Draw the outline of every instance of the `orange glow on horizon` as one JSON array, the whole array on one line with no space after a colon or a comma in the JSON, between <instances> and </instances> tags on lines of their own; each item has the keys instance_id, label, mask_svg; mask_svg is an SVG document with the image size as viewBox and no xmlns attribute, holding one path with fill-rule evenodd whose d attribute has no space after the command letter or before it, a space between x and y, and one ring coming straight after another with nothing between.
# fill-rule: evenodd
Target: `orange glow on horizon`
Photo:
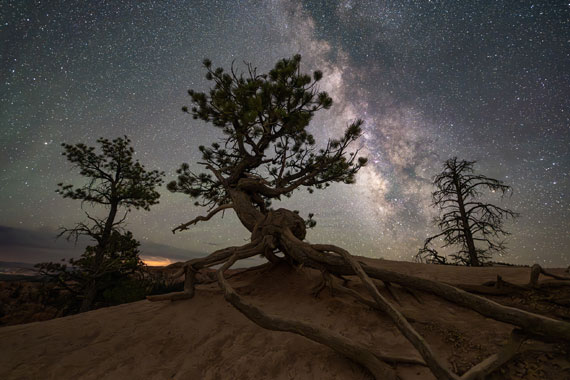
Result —
<instances>
[{"instance_id":1,"label":"orange glow on horizon","mask_svg":"<svg viewBox=\"0 0 570 380\"><path fill-rule=\"evenodd\" d=\"M165 266L169 265L173 263L173 261L167 258L161 257L141 257L141 260L148 266Z\"/></svg>"}]
</instances>

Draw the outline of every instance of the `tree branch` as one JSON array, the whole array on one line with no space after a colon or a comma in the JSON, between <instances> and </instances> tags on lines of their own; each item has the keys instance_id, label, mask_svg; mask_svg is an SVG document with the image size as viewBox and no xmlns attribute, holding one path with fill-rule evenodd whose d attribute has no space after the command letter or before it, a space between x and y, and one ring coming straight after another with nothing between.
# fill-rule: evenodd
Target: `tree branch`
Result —
<instances>
[{"instance_id":1,"label":"tree branch","mask_svg":"<svg viewBox=\"0 0 570 380\"><path fill-rule=\"evenodd\" d=\"M197 222L202 221L207 221L210 219L219 212L226 209L235 207L230 202L229 204L225 204L218 207L205 216L199 216L188 222L180 225L172 229L173 235L176 231L180 231L187 230L190 225L197 224Z\"/></svg>"},{"instance_id":2,"label":"tree branch","mask_svg":"<svg viewBox=\"0 0 570 380\"><path fill-rule=\"evenodd\" d=\"M434 353L425 340L411 325L402 314L387 301L379 292L377 288L358 262L348 252L341 248L333 245L315 245L311 246L318 251L327 252L325 251L333 252L341 256L352 268L358 276L381 310L387 314L392 320L400 331L417 350L423 358L430 369L439 380L456 380L459 378L447 369L443 364L443 360Z\"/></svg>"},{"instance_id":3,"label":"tree branch","mask_svg":"<svg viewBox=\"0 0 570 380\"><path fill-rule=\"evenodd\" d=\"M517 354L520 347L526 338L520 329L514 329L508 342L501 351L489 357L471 368L461 376L460 380L484 380L491 373L507 362Z\"/></svg>"},{"instance_id":4,"label":"tree branch","mask_svg":"<svg viewBox=\"0 0 570 380\"><path fill-rule=\"evenodd\" d=\"M246 301L239 296L224 278L224 271L228 269L236 260L235 253L217 272L218 282L219 286L223 290L225 299L249 319L258 325L268 330L290 332L303 336L313 341L323 344L367 368L373 375L377 379L396 379L396 375L393 370L368 348L336 333L320 327L299 321L291 320L266 313L256 306L251 303Z\"/></svg>"}]
</instances>

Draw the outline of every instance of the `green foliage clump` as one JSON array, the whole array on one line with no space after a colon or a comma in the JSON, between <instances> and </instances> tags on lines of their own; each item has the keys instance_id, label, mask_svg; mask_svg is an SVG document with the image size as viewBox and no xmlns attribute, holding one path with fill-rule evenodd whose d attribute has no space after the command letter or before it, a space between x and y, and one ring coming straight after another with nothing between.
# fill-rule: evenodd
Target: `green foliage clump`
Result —
<instances>
[{"instance_id":1,"label":"green foliage clump","mask_svg":"<svg viewBox=\"0 0 570 380\"><path fill-rule=\"evenodd\" d=\"M340 138L331 139L319 147L307 128L317 111L331 108L333 102L328 93L320 90L318 84L323 77L322 71L314 71L311 75L300 72L301 55L296 55L289 59L281 59L267 74L258 74L254 66L248 65L245 73L237 74L232 66L229 72L221 68L213 68L211 60L203 60L207 80L214 83L208 93L189 90L192 106L182 108L196 119L202 120L221 130L224 137L208 146L199 146L202 157L201 165L209 170L205 173L194 173L186 162L177 170L178 178L168 184L169 191L184 193L195 199L198 206L214 207L229 203L231 198L228 189L235 188L248 193L262 212L281 196L290 197L295 190L304 188L311 193L315 190L324 188L335 182L354 183L356 172L367 163L367 158L358 156L358 149L349 152L349 146L362 135L362 120L357 120L350 124Z\"/></svg>"},{"instance_id":2,"label":"green foliage clump","mask_svg":"<svg viewBox=\"0 0 570 380\"><path fill-rule=\"evenodd\" d=\"M69 266L64 263L43 263L38 265L40 272L51 277L81 301L80 311L88 311L100 300L102 294L141 269L143 265L139 257L139 242L134 239L131 232L124 230L123 226L128 213L133 209L149 210L151 206L157 204L160 196L155 187L162 185L162 177L164 173L156 170L149 171L134 158L134 148L130 146L130 139L125 136L110 140L103 138L97 140L100 146L100 153L96 152L96 148L81 143L73 145L63 143L64 150L63 154L87 181L83 184L78 186L60 183L56 192L68 198L104 208L107 212L104 217L94 216L85 211L86 221L79 222L73 228L64 228L59 236L65 235L69 239L85 236L91 239L95 244L88 246L80 259L69 259ZM117 216L121 209L125 212L122 217Z\"/></svg>"}]
</instances>

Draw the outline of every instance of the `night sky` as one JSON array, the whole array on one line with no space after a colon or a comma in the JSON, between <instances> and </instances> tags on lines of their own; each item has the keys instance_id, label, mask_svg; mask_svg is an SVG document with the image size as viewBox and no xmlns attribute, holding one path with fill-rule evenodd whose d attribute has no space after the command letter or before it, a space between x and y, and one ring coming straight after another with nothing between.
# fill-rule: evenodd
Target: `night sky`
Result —
<instances>
[{"instance_id":1,"label":"night sky","mask_svg":"<svg viewBox=\"0 0 570 380\"><path fill-rule=\"evenodd\" d=\"M430 223L436 212L431 206L432 178L451 156L477 161L476 170L513 186L513 196L493 200L522 214L505 225L510 235L507 255L495 259L514 263L565 266L570 265L570 4L566 1L288 1L60 1L0 0L0 223L4 244L0 244L0 260L14 261L39 260L25 255L35 243L30 236L55 236L58 226L69 226L84 218L78 201L60 198L55 192L57 182L81 182L62 155L61 142L94 144L98 137L112 138L126 134L131 138L139 160L150 169L163 169L169 182L180 164L199 161L198 146L216 141L221 131L181 112L181 107L189 104L188 89L207 90L201 61L208 56L216 67L250 62L264 73L279 59L301 53L303 71L323 70L322 87L335 100L332 109L318 112L310 128L319 142L338 135L355 118L365 119L364 134L359 143L370 164L358 174L356 185L336 185L312 195L300 190L282 206L314 214L318 225L308 233L309 242L338 244L354 254L410 261L426 237L437 231ZM132 212L127 226L146 247L155 247L152 255L178 260L232 245L242 245L250 236L231 212L173 236L170 229L205 212L183 195L169 193L163 186L161 203L147 212Z\"/></svg>"}]
</instances>

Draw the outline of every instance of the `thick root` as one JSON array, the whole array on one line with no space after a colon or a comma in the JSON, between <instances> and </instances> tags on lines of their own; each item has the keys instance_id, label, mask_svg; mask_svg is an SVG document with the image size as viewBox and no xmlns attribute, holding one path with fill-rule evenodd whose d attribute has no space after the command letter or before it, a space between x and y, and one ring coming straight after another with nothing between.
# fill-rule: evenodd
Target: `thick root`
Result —
<instances>
[{"instance_id":1,"label":"thick root","mask_svg":"<svg viewBox=\"0 0 570 380\"><path fill-rule=\"evenodd\" d=\"M313 341L323 344L367 368L376 379L396 379L396 374L384 361L376 355L368 348L336 333L313 325L268 314L259 308L241 298L228 283L224 277L224 271L230 267L235 261L235 257L226 262L217 272L218 280L221 289L223 290L225 299L249 319L263 328L275 331L281 331L294 333L305 337ZM398 358L392 358L391 362L397 362ZM410 363L410 358L405 360Z\"/></svg>"},{"instance_id":2,"label":"thick root","mask_svg":"<svg viewBox=\"0 0 570 380\"><path fill-rule=\"evenodd\" d=\"M570 277L566 277L557 275L546 271L538 264L534 264L531 268L531 272L530 276L529 287L535 288L544 287L549 287L570 286ZM544 283L539 283L538 281L541 274L545 276L553 278L559 281L552 281Z\"/></svg>"},{"instance_id":3,"label":"thick root","mask_svg":"<svg viewBox=\"0 0 570 380\"><path fill-rule=\"evenodd\" d=\"M418 351L434 375L440 380L456 380L459 378L444 366L444 360L436 355L424 339L411 325L402 314L387 301L380 293L375 285L359 263L346 251L338 247L332 246L320 246L323 252L327 251L339 254L353 269L367 289L381 310L387 314L392 320L399 330Z\"/></svg>"},{"instance_id":4,"label":"thick root","mask_svg":"<svg viewBox=\"0 0 570 380\"><path fill-rule=\"evenodd\" d=\"M401 286L431 293L443 298L451 302L477 312L484 316L519 327L526 333L530 333L547 337L555 337L561 341L570 342L570 323L557 320L528 312L515 308L502 305L488 299L472 294L453 286L439 282L366 265L362 263L361 267L366 274L372 278L397 284ZM329 272L341 275L354 275L355 271L344 259L326 252L329 248L339 249L338 247L305 243L295 238L293 234L285 230L281 235L281 243L288 255L307 266L319 269L326 268Z\"/></svg>"},{"instance_id":5,"label":"thick root","mask_svg":"<svg viewBox=\"0 0 570 380\"><path fill-rule=\"evenodd\" d=\"M487 282L481 285L461 284L454 286L468 292L477 294L503 296L515 294L534 289L544 289L570 286L570 278L568 277L561 276L545 271L539 264L534 264L531 268L530 279L528 284L522 285L513 284L505 281L498 275L496 281ZM556 279L543 282L539 282L539 277L541 274Z\"/></svg>"},{"instance_id":6,"label":"thick root","mask_svg":"<svg viewBox=\"0 0 570 380\"><path fill-rule=\"evenodd\" d=\"M526 338L522 331L516 329L512 331L509 342L505 345L501 351L493 355L474 366L468 371L461 376L461 380L484 380L491 373L513 358L518 352L520 347Z\"/></svg>"},{"instance_id":7,"label":"thick root","mask_svg":"<svg viewBox=\"0 0 570 380\"><path fill-rule=\"evenodd\" d=\"M497 281L492 281L486 282L481 285L463 285L465 284L453 285L456 287L469 292L478 294L493 295L508 295L518 293L522 291L528 290L529 286L522 286L513 284L503 280L501 276L497 274Z\"/></svg>"},{"instance_id":8,"label":"thick root","mask_svg":"<svg viewBox=\"0 0 570 380\"><path fill-rule=\"evenodd\" d=\"M358 292L345 286L335 284L331 277L329 281L330 286L336 291L337 291L341 294L345 294L354 298L359 302L365 305L374 310L382 311L378 304L372 300L369 299L363 296ZM410 322L415 322L415 319L406 315L404 315L406 319Z\"/></svg>"},{"instance_id":9,"label":"thick root","mask_svg":"<svg viewBox=\"0 0 570 380\"><path fill-rule=\"evenodd\" d=\"M390 282L384 282L384 285L386 289L394 301L396 301L401 307L402 303L399 297L395 292Z\"/></svg>"},{"instance_id":10,"label":"thick root","mask_svg":"<svg viewBox=\"0 0 570 380\"><path fill-rule=\"evenodd\" d=\"M193 297L196 271L216 265L223 264L217 272L217 280L226 300L248 318L260 326L269 330L291 332L327 346L367 368L378 379L396 379L395 373L386 363L425 364L439 380L471 380L482 379L509 360L517 353L523 341L528 338L546 341L570 342L570 323L557 320L499 304L468 292L476 292L495 295L536 288L570 285L570 279L547 272L537 265L532 267L529 285L520 286L508 283L498 276L497 281L479 286L464 285L459 287L435 281L369 266L356 260L351 254L341 248L331 245L308 244L302 241L305 235L304 223L299 216L287 210L279 209L268 214L262 218L258 217L247 227L252 233L252 242L240 247L231 247L217 251L205 258L192 260L185 263L177 275L185 274L185 292L148 297L151 301L184 299ZM229 284L223 273L237 261L257 254L265 256L268 260L277 262L284 260L274 255L277 250L283 252L286 260L294 265L311 267L323 272L323 281L317 288L318 293L326 286L356 298L360 302L389 316L400 331L416 349L424 359L390 357L377 353L372 349L336 333L317 326L269 314L239 296ZM401 300L390 285L397 284L421 302L413 290L429 292L487 317L516 326L522 330L515 329L509 342L501 351L476 365L460 377L448 369L443 358L438 357L419 333L415 330L406 317L381 294L372 279L380 280L384 283L387 291L395 301L401 304ZM334 284L331 274L342 279L342 275L357 275L372 298L368 299L357 292L345 286ZM538 283L539 274L551 277L556 280Z\"/></svg>"},{"instance_id":11,"label":"thick root","mask_svg":"<svg viewBox=\"0 0 570 380\"><path fill-rule=\"evenodd\" d=\"M146 297L150 302L165 301L165 300L176 301L194 297L195 275L198 270L208 267L225 263L231 258L235 256L236 260L240 260L264 253L264 247L260 240L257 240L240 247L231 247L222 249L214 252L205 258L195 259L186 262L180 271L173 276L178 277L185 274L184 288L184 292L177 292L160 295Z\"/></svg>"}]
</instances>

